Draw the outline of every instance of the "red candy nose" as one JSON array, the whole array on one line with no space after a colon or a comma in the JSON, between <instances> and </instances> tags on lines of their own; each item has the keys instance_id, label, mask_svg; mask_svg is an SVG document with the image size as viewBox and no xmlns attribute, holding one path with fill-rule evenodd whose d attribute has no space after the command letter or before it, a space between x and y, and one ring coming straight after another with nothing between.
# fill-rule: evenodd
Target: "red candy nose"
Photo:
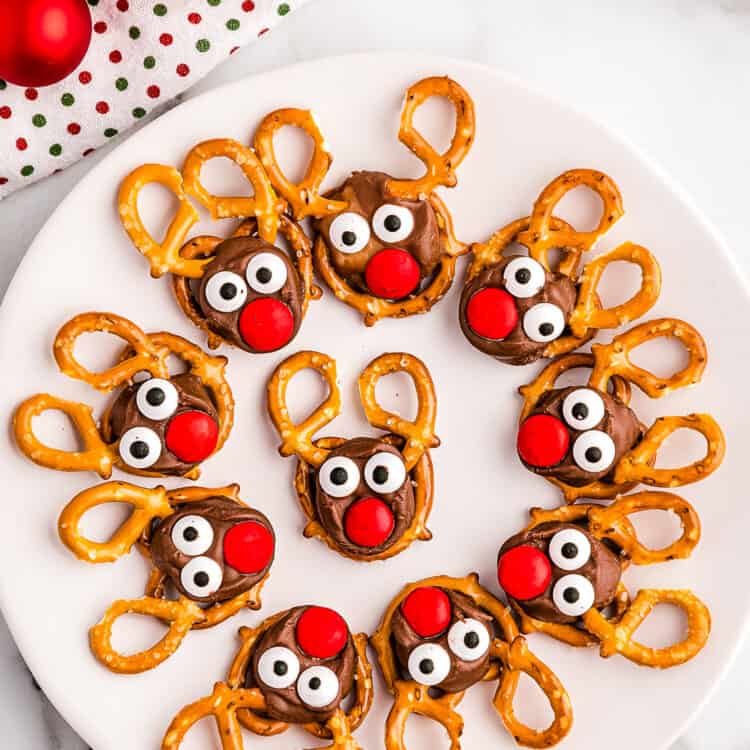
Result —
<instances>
[{"instance_id":1,"label":"red candy nose","mask_svg":"<svg viewBox=\"0 0 750 750\"><path fill-rule=\"evenodd\" d=\"M202 461L212 454L216 447L218 436L218 425L212 417L204 412L196 411L187 411L177 415L170 420L166 432L166 446L179 460L188 463L197 463Z\"/></svg>"},{"instance_id":2,"label":"red candy nose","mask_svg":"<svg viewBox=\"0 0 750 750\"><path fill-rule=\"evenodd\" d=\"M505 338L516 326L518 322L518 311L513 297L503 289L490 287L479 290L471 297L466 307L466 319L473 332L485 338L497 340Z\"/></svg>"},{"instance_id":3,"label":"red candy nose","mask_svg":"<svg viewBox=\"0 0 750 750\"><path fill-rule=\"evenodd\" d=\"M274 540L271 531L260 523L253 521L238 523L228 530L224 536L223 545L224 558L227 564L239 572L245 574L252 574L260 572L271 562L274 552Z\"/></svg>"},{"instance_id":4,"label":"red candy nose","mask_svg":"<svg viewBox=\"0 0 750 750\"><path fill-rule=\"evenodd\" d=\"M285 304L273 298L261 298L253 301L244 307L239 319L239 329L242 338L249 347L260 352L269 352L281 348L291 340L294 329L294 319L291 309Z\"/></svg>"},{"instance_id":5,"label":"red candy nose","mask_svg":"<svg viewBox=\"0 0 750 750\"><path fill-rule=\"evenodd\" d=\"M523 545L510 549L501 556L498 562L498 582L508 596L521 601L530 600L544 593L549 585L551 578L551 565L546 555L535 547L528 545Z\"/></svg>"},{"instance_id":6,"label":"red candy nose","mask_svg":"<svg viewBox=\"0 0 750 750\"><path fill-rule=\"evenodd\" d=\"M409 625L420 637L427 638L433 637L445 631L450 624L452 613L451 603L446 593L437 587L421 587L411 592L404 600L401 605L401 610Z\"/></svg>"},{"instance_id":7,"label":"red candy nose","mask_svg":"<svg viewBox=\"0 0 750 750\"><path fill-rule=\"evenodd\" d=\"M524 462L534 467L543 468L557 465L567 453L569 445L569 433L564 424L554 416L543 414L539 414L530 417L524 421L519 430L517 440L517 451Z\"/></svg>"},{"instance_id":8,"label":"red candy nose","mask_svg":"<svg viewBox=\"0 0 750 750\"><path fill-rule=\"evenodd\" d=\"M390 536L395 524L394 516L390 509L382 500L372 497L368 497L357 501L347 509L344 519L344 525L346 536L355 544L362 547L375 547L381 544Z\"/></svg>"},{"instance_id":9,"label":"red candy nose","mask_svg":"<svg viewBox=\"0 0 750 750\"><path fill-rule=\"evenodd\" d=\"M310 606L303 613L298 620L296 628L296 639L298 644L307 655L323 659L334 657L340 653L346 645L348 634L348 628L343 618L335 611L324 607Z\"/></svg>"},{"instance_id":10,"label":"red candy nose","mask_svg":"<svg viewBox=\"0 0 750 750\"><path fill-rule=\"evenodd\" d=\"M420 267L410 253L398 248L389 248L379 252L368 262L365 272L365 280L370 291L376 296L387 299L400 299L410 294L417 287L420 277Z\"/></svg>"}]
</instances>

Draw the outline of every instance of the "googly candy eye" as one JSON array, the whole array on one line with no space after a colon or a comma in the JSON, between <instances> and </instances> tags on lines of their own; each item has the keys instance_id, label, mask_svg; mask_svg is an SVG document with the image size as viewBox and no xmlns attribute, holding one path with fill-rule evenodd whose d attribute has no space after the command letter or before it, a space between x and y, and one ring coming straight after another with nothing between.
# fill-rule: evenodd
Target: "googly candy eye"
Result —
<instances>
[{"instance_id":1,"label":"googly candy eye","mask_svg":"<svg viewBox=\"0 0 750 750\"><path fill-rule=\"evenodd\" d=\"M130 467L138 469L146 469L155 464L161 455L162 447L161 440L153 430L143 427L135 427L126 431L122 436L119 443L119 454L124 463Z\"/></svg>"},{"instance_id":2,"label":"googly candy eye","mask_svg":"<svg viewBox=\"0 0 750 750\"><path fill-rule=\"evenodd\" d=\"M406 478L406 468L402 459L397 455L387 452L379 452L371 457L367 462L364 468L364 475L365 481L369 488L376 492L386 494L397 491L403 484Z\"/></svg>"},{"instance_id":3,"label":"googly candy eye","mask_svg":"<svg viewBox=\"0 0 750 750\"><path fill-rule=\"evenodd\" d=\"M595 599L594 589L590 581L582 575L574 574L569 574L558 579L553 588L552 597L554 605L562 614L573 617L580 617L593 606Z\"/></svg>"},{"instance_id":4,"label":"googly candy eye","mask_svg":"<svg viewBox=\"0 0 750 750\"><path fill-rule=\"evenodd\" d=\"M247 286L242 277L235 273L228 271L219 271L209 278L205 287L205 294L208 304L215 310L221 312L234 312L243 306L247 298Z\"/></svg>"},{"instance_id":5,"label":"googly candy eye","mask_svg":"<svg viewBox=\"0 0 750 750\"><path fill-rule=\"evenodd\" d=\"M299 659L290 649L280 646L268 648L258 659L257 671L259 679L270 688L283 689L288 687L295 683L300 671Z\"/></svg>"},{"instance_id":6,"label":"googly candy eye","mask_svg":"<svg viewBox=\"0 0 750 750\"><path fill-rule=\"evenodd\" d=\"M437 685L447 677L450 671L451 661L449 654L443 647L433 643L424 643L413 649L409 656L407 665L410 676L418 683L429 687Z\"/></svg>"},{"instance_id":7,"label":"googly candy eye","mask_svg":"<svg viewBox=\"0 0 750 750\"><path fill-rule=\"evenodd\" d=\"M326 494L336 498L346 497L355 491L360 481L360 472L356 464L351 459L341 456L328 459L321 467L318 473L318 480L321 487Z\"/></svg>"},{"instance_id":8,"label":"googly candy eye","mask_svg":"<svg viewBox=\"0 0 750 750\"><path fill-rule=\"evenodd\" d=\"M364 217L354 212L344 212L335 217L329 228L329 239L334 248L342 253L351 254L359 252L368 244L371 235L368 223Z\"/></svg>"},{"instance_id":9,"label":"googly candy eye","mask_svg":"<svg viewBox=\"0 0 750 750\"><path fill-rule=\"evenodd\" d=\"M151 378L143 383L139 388L136 395L136 405L139 411L144 417L156 421L160 421L168 418L176 411L178 404L178 394L174 385L167 380L159 378Z\"/></svg>"},{"instance_id":10,"label":"googly candy eye","mask_svg":"<svg viewBox=\"0 0 750 750\"><path fill-rule=\"evenodd\" d=\"M587 472L597 473L607 470L614 462L616 450L613 439L605 432L598 430L591 430L584 433L577 438L573 445L572 453L574 461L578 467Z\"/></svg>"},{"instance_id":11,"label":"googly candy eye","mask_svg":"<svg viewBox=\"0 0 750 750\"><path fill-rule=\"evenodd\" d=\"M286 264L280 257L272 253L265 252L255 255L248 264L245 274L247 282L251 289L260 294L272 294L281 289L286 283L288 275Z\"/></svg>"},{"instance_id":12,"label":"googly candy eye","mask_svg":"<svg viewBox=\"0 0 750 750\"><path fill-rule=\"evenodd\" d=\"M563 333L565 326L565 321L562 309L551 303L539 303L530 308L523 317L523 329L529 339L535 342L542 343L553 341Z\"/></svg>"},{"instance_id":13,"label":"googly candy eye","mask_svg":"<svg viewBox=\"0 0 750 750\"><path fill-rule=\"evenodd\" d=\"M405 207L392 204L382 204L375 212L372 218L372 227L377 237L383 242L392 243L402 241L410 235L414 227L414 218L412 212Z\"/></svg>"},{"instance_id":14,"label":"googly candy eye","mask_svg":"<svg viewBox=\"0 0 750 750\"><path fill-rule=\"evenodd\" d=\"M459 658L465 661L473 661L482 657L488 651L490 643L490 636L486 627L480 622L474 619L469 618L453 623L448 633L448 644L451 651Z\"/></svg>"},{"instance_id":15,"label":"googly candy eye","mask_svg":"<svg viewBox=\"0 0 750 750\"><path fill-rule=\"evenodd\" d=\"M603 400L599 394L589 388L581 388L572 392L563 400L562 413L566 423L574 429L582 431L592 429L601 422L605 414L605 408Z\"/></svg>"},{"instance_id":16,"label":"googly candy eye","mask_svg":"<svg viewBox=\"0 0 750 750\"><path fill-rule=\"evenodd\" d=\"M321 708L329 705L337 698L339 691L339 681L337 675L328 667L317 665L308 668L301 674L297 682L297 694L304 703L314 708Z\"/></svg>"},{"instance_id":17,"label":"googly candy eye","mask_svg":"<svg viewBox=\"0 0 750 750\"><path fill-rule=\"evenodd\" d=\"M210 522L201 516L189 515L181 518L174 524L171 534L172 542L177 550L186 555L192 556L201 555L211 547L214 539L214 533Z\"/></svg>"},{"instance_id":18,"label":"googly candy eye","mask_svg":"<svg viewBox=\"0 0 750 750\"><path fill-rule=\"evenodd\" d=\"M591 556L591 545L586 535L575 529L563 529L555 534L550 541L548 553L551 560L556 567L568 571L577 570L587 563Z\"/></svg>"},{"instance_id":19,"label":"googly candy eye","mask_svg":"<svg viewBox=\"0 0 750 750\"><path fill-rule=\"evenodd\" d=\"M216 592L221 586L223 579L223 574L221 568L217 562L210 558L201 556L191 559L182 569L180 575L180 581L184 590L191 596L197 598L204 598Z\"/></svg>"},{"instance_id":20,"label":"googly candy eye","mask_svg":"<svg viewBox=\"0 0 750 750\"><path fill-rule=\"evenodd\" d=\"M519 257L510 261L505 268L503 275L505 287L509 293L518 298L527 298L533 296L543 289L546 279L545 269L535 259L528 257Z\"/></svg>"}]
</instances>

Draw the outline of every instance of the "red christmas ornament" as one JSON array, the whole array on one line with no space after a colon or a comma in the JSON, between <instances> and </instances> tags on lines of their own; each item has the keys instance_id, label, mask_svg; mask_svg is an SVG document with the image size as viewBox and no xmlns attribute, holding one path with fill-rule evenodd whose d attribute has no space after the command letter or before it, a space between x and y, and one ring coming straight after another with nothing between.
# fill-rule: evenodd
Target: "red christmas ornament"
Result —
<instances>
[{"instance_id":1,"label":"red christmas ornament","mask_svg":"<svg viewBox=\"0 0 750 750\"><path fill-rule=\"evenodd\" d=\"M551 579L551 565L546 555L538 549L530 545L522 545L509 550L501 556L498 562L498 581L501 587L510 597L522 601L526 601L541 595L546 591Z\"/></svg>"},{"instance_id":2,"label":"red christmas ornament","mask_svg":"<svg viewBox=\"0 0 750 750\"><path fill-rule=\"evenodd\" d=\"M522 424L519 430L517 440L517 449L520 456L525 463L538 468L544 468L557 465L567 453L569 445L569 436L568 431L564 424L554 416L545 414L538 414L530 417Z\"/></svg>"},{"instance_id":3,"label":"red christmas ornament","mask_svg":"<svg viewBox=\"0 0 750 750\"><path fill-rule=\"evenodd\" d=\"M92 30L91 16L86 0L0 0L0 78L17 85L38 87L52 84L68 76L80 63L89 47Z\"/></svg>"},{"instance_id":4,"label":"red christmas ornament","mask_svg":"<svg viewBox=\"0 0 750 750\"><path fill-rule=\"evenodd\" d=\"M473 295L467 304L466 313L466 319L471 329L478 335L488 339L499 340L504 338L516 327L518 320L518 311L513 297L504 289L489 287L480 290Z\"/></svg>"},{"instance_id":5,"label":"red christmas ornament","mask_svg":"<svg viewBox=\"0 0 750 750\"><path fill-rule=\"evenodd\" d=\"M398 248L388 248L379 252L369 261L365 270L365 280L370 291L376 296L386 299L400 299L411 293L418 286L420 275L419 266L410 253Z\"/></svg>"},{"instance_id":6,"label":"red christmas ornament","mask_svg":"<svg viewBox=\"0 0 750 750\"><path fill-rule=\"evenodd\" d=\"M226 563L239 572L245 574L252 574L260 572L270 563L274 552L274 541L272 533L263 525L255 521L247 521L235 525L226 532L223 542L223 552Z\"/></svg>"},{"instance_id":7,"label":"red christmas ornament","mask_svg":"<svg viewBox=\"0 0 750 750\"><path fill-rule=\"evenodd\" d=\"M332 658L339 654L346 645L348 634L348 629L344 620L338 613L331 609L317 606L310 606L301 614L296 627L296 639L298 644L305 653L311 656L323 659Z\"/></svg>"},{"instance_id":8,"label":"red christmas ornament","mask_svg":"<svg viewBox=\"0 0 750 750\"><path fill-rule=\"evenodd\" d=\"M362 547L376 547L381 544L390 536L395 524L393 513L383 501L374 497L369 497L359 500L349 507L345 514L344 521L346 536L355 544Z\"/></svg>"},{"instance_id":9,"label":"red christmas ornament","mask_svg":"<svg viewBox=\"0 0 750 750\"><path fill-rule=\"evenodd\" d=\"M281 348L289 342L294 332L294 320L293 315L289 307L281 301L271 298L259 298L246 305L240 314L239 325L240 334L245 342L253 349L259 352L269 352Z\"/></svg>"},{"instance_id":10,"label":"red christmas ornament","mask_svg":"<svg viewBox=\"0 0 750 750\"><path fill-rule=\"evenodd\" d=\"M411 628L422 638L430 638L438 635L447 629L451 621L452 609L450 601L446 593L437 587L421 587L411 592L401 604L401 611Z\"/></svg>"},{"instance_id":11,"label":"red christmas ornament","mask_svg":"<svg viewBox=\"0 0 750 750\"><path fill-rule=\"evenodd\" d=\"M203 412L194 410L180 413L171 419L166 430L165 442L168 449L180 460L187 463L198 463L209 457L215 449L218 438L218 426L215 420L209 415Z\"/></svg>"}]
</instances>

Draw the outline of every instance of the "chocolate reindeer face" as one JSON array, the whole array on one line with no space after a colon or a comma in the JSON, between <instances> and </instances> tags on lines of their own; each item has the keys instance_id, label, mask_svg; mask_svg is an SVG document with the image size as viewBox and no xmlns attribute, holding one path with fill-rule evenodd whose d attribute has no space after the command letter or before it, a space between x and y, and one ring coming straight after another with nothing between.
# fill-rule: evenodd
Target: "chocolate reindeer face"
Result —
<instances>
[{"instance_id":1,"label":"chocolate reindeer face","mask_svg":"<svg viewBox=\"0 0 750 750\"><path fill-rule=\"evenodd\" d=\"M386 550L400 538L412 523L415 513L415 501L411 478L407 472L402 455L398 450L384 441L372 438L355 438L336 448L315 473L315 503L320 522L343 550L358 555L374 555Z\"/></svg>"},{"instance_id":2,"label":"chocolate reindeer face","mask_svg":"<svg viewBox=\"0 0 750 750\"><path fill-rule=\"evenodd\" d=\"M345 201L349 204L347 211L317 221L318 232L330 250L331 262L337 273L355 289L385 299L402 299L417 291L421 282L433 273L443 253L435 212L427 199L409 200L393 196L388 190L389 176L380 172L361 171L353 173L342 186L330 194L331 199Z\"/></svg>"},{"instance_id":3,"label":"chocolate reindeer face","mask_svg":"<svg viewBox=\"0 0 750 750\"><path fill-rule=\"evenodd\" d=\"M489 669L489 647L493 634L491 617L475 605L470 598L456 591L434 587L423 587L414 590L404 600L392 617L392 636L395 655L404 678L426 686L440 689L448 693L459 692L480 681Z\"/></svg>"},{"instance_id":4,"label":"chocolate reindeer face","mask_svg":"<svg viewBox=\"0 0 750 750\"><path fill-rule=\"evenodd\" d=\"M592 607L599 609L613 603L622 572L619 558L611 548L588 532L584 524L574 524L551 522L517 534L505 542L498 555L498 579L501 587L530 617L550 623L573 623Z\"/></svg>"},{"instance_id":5,"label":"chocolate reindeer face","mask_svg":"<svg viewBox=\"0 0 750 750\"><path fill-rule=\"evenodd\" d=\"M277 720L298 724L325 721L332 716L352 689L356 662L356 653L348 627L342 617L331 609L315 606L293 608L267 630L259 641L245 675L245 688L259 687L263 695L269 716Z\"/></svg>"},{"instance_id":6,"label":"chocolate reindeer face","mask_svg":"<svg viewBox=\"0 0 750 750\"><path fill-rule=\"evenodd\" d=\"M168 475L181 475L210 456L216 448L219 431L218 417L216 407L207 389L195 375L181 373L168 379L154 378L127 386L119 394L110 409L106 421L111 440L119 440L119 454L128 467Z\"/></svg>"},{"instance_id":7,"label":"chocolate reindeer face","mask_svg":"<svg viewBox=\"0 0 750 750\"><path fill-rule=\"evenodd\" d=\"M499 263L486 267L463 290L459 311L460 324L465 335L471 344L480 350L510 364L526 364L540 358L548 345L563 334L577 300L577 287L567 276L547 270L533 258L515 255L503 258Z\"/></svg>"},{"instance_id":8,"label":"chocolate reindeer face","mask_svg":"<svg viewBox=\"0 0 750 750\"><path fill-rule=\"evenodd\" d=\"M301 322L304 296L302 282L298 273L286 253L257 237L238 237L226 240L217 246L214 257L206 267L197 290L197 302L212 331L233 344L249 352L270 352L285 346L296 335Z\"/></svg>"},{"instance_id":9,"label":"chocolate reindeer face","mask_svg":"<svg viewBox=\"0 0 750 750\"><path fill-rule=\"evenodd\" d=\"M228 600L249 590L266 575L274 558L275 538L270 522L262 513L222 497L216 497L187 504L160 524L152 533L150 545L153 562L157 568L166 574L181 594L197 602L211 604Z\"/></svg>"},{"instance_id":10,"label":"chocolate reindeer face","mask_svg":"<svg viewBox=\"0 0 750 750\"><path fill-rule=\"evenodd\" d=\"M608 476L617 463L640 440L642 429L633 411L615 396L589 387L568 387L547 391L520 426L517 439L518 453L525 466L535 473L552 477L572 486L583 486Z\"/></svg>"}]
</instances>

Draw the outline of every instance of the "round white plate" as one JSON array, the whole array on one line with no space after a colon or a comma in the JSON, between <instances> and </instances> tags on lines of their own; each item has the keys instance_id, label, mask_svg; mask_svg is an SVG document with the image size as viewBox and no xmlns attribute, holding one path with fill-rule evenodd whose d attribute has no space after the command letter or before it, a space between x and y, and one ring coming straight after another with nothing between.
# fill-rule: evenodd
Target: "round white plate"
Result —
<instances>
[{"instance_id":1,"label":"round white plate","mask_svg":"<svg viewBox=\"0 0 750 750\"><path fill-rule=\"evenodd\" d=\"M248 611L211 630L189 634L180 650L158 669L136 676L112 675L90 655L86 633L114 598L141 596L147 568L137 551L113 565L88 565L73 558L57 539L56 519L63 505L77 492L100 481L94 474L57 472L35 466L19 453L6 429L0 528L0 605L23 654L46 694L94 750L156 749L174 712L222 680L237 646L236 628L298 603L318 603L339 608L355 631L373 631L386 604L405 582L440 573L459 575L478 570L484 584L497 594L494 571L497 547L525 523L528 506L558 504L555 488L521 468L514 451L514 431L521 400L515 391L539 369L506 367L470 348L456 322L463 259L455 289L427 315L381 322L369 329L328 291L311 308L298 337L285 351L259 357L224 348L237 404L235 427L225 449L204 465L201 485L241 484L243 498L270 515L278 535L277 558L258 613ZM725 428L729 449L723 468L708 480L683 490L703 518L704 536L692 559L627 571L629 587L692 587L711 607L714 628L707 648L688 665L663 672L636 667L619 656L603 661L594 650L577 650L536 635L530 638L532 649L557 672L569 692L575 712L575 726L562 747L578 750L664 748L684 729L730 661L747 618L750 590L744 583L750 555L746 537L750 508L742 496L746 475L746 374L750 365L747 292L723 244L692 205L654 166L602 126L492 69L462 62L411 55L371 55L314 61L249 78L185 103L131 137L79 184L39 233L5 298L0 323L4 367L0 376L1 412L8 421L20 400L40 390L87 402L99 410L108 398L60 374L51 355L51 342L61 324L81 311L102 310L123 314L148 331L169 330L204 344L201 334L178 312L166 278L155 281L120 227L114 203L119 182L134 166L150 161L179 165L191 145L210 137L232 137L247 142L262 115L279 106L313 107L336 160L324 186L333 186L352 169L381 169L397 175L417 175L422 167L396 139L403 90L423 75L450 74L475 98L478 121L477 141L458 173L458 188L443 192L461 238L480 241L501 225L527 214L541 187L566 168L591 166L611 174L623 192L626 215L598 245L597 252L629 238L652 249L661 261L665 283L654 315L678 315L698 326L709 343L710 363L701 385L652 402L638 394L635 403L645 423L660 415L710 410ZM347 436L371 433L356 398L356 376L373 357L385 351L410 351L425 360L437 385L440 446L434 453L437 491L430 525L435 537L384 563L354 563L301 536L303 518L290 486L295 461L277 455L278 440L265 414L264 383L280 359L304 347L324 351L337 359L345 411L325 432ZM471 689L463 703L465 748L514 746L490 703L491 685ZM377 677L375 706L357 736L364 749L382 748L384 719L391 701ZM430 101L417 118L419 126L442 144L450 136L448 105ZM679 635L680 618L660 611L637 634L654 645ZM118 646L144 646L162 630L131 618L116 630ZM416 717L406 733L413 747L444 746L443 728ZM278 141L285 165L300 174L308 152L304 138L284 132ZM292 387L297 413L321 397L323 387L307 372ZM380 391L387 403L411 410L415 401L406 378L396 377ZM297 729L274 739L246 738L251 747L284 748L319 744ZM169 215L169 202L158 188L149 188L141 203L155 228ZM517 701L522 719L546 719L546 707L536 692L524 687ZM579 194L560 207L563 217L592 222L596 205ZM71 429L61 417L38 420L40 431L61 445L72 445ZM209 188L239 188L234 173L212 164L207 170ZM700 446L678 436L664 450L664 461L684 459ZM623 297L633 283L632 274L619 268L608 275L609 294ZM185 747L218 747L210 721L201 723ZM679 360L672 347L649 346L646 359L664 369ZM650 541L662 540L671 528L650 517L638 524ZM80 348L90 352L111 354L116 348L100 333ZM122 516L101 514L87 527L102 532ZM226 233L230 228L203 222L196 230Z\"/></svg>"}]
</instances>

